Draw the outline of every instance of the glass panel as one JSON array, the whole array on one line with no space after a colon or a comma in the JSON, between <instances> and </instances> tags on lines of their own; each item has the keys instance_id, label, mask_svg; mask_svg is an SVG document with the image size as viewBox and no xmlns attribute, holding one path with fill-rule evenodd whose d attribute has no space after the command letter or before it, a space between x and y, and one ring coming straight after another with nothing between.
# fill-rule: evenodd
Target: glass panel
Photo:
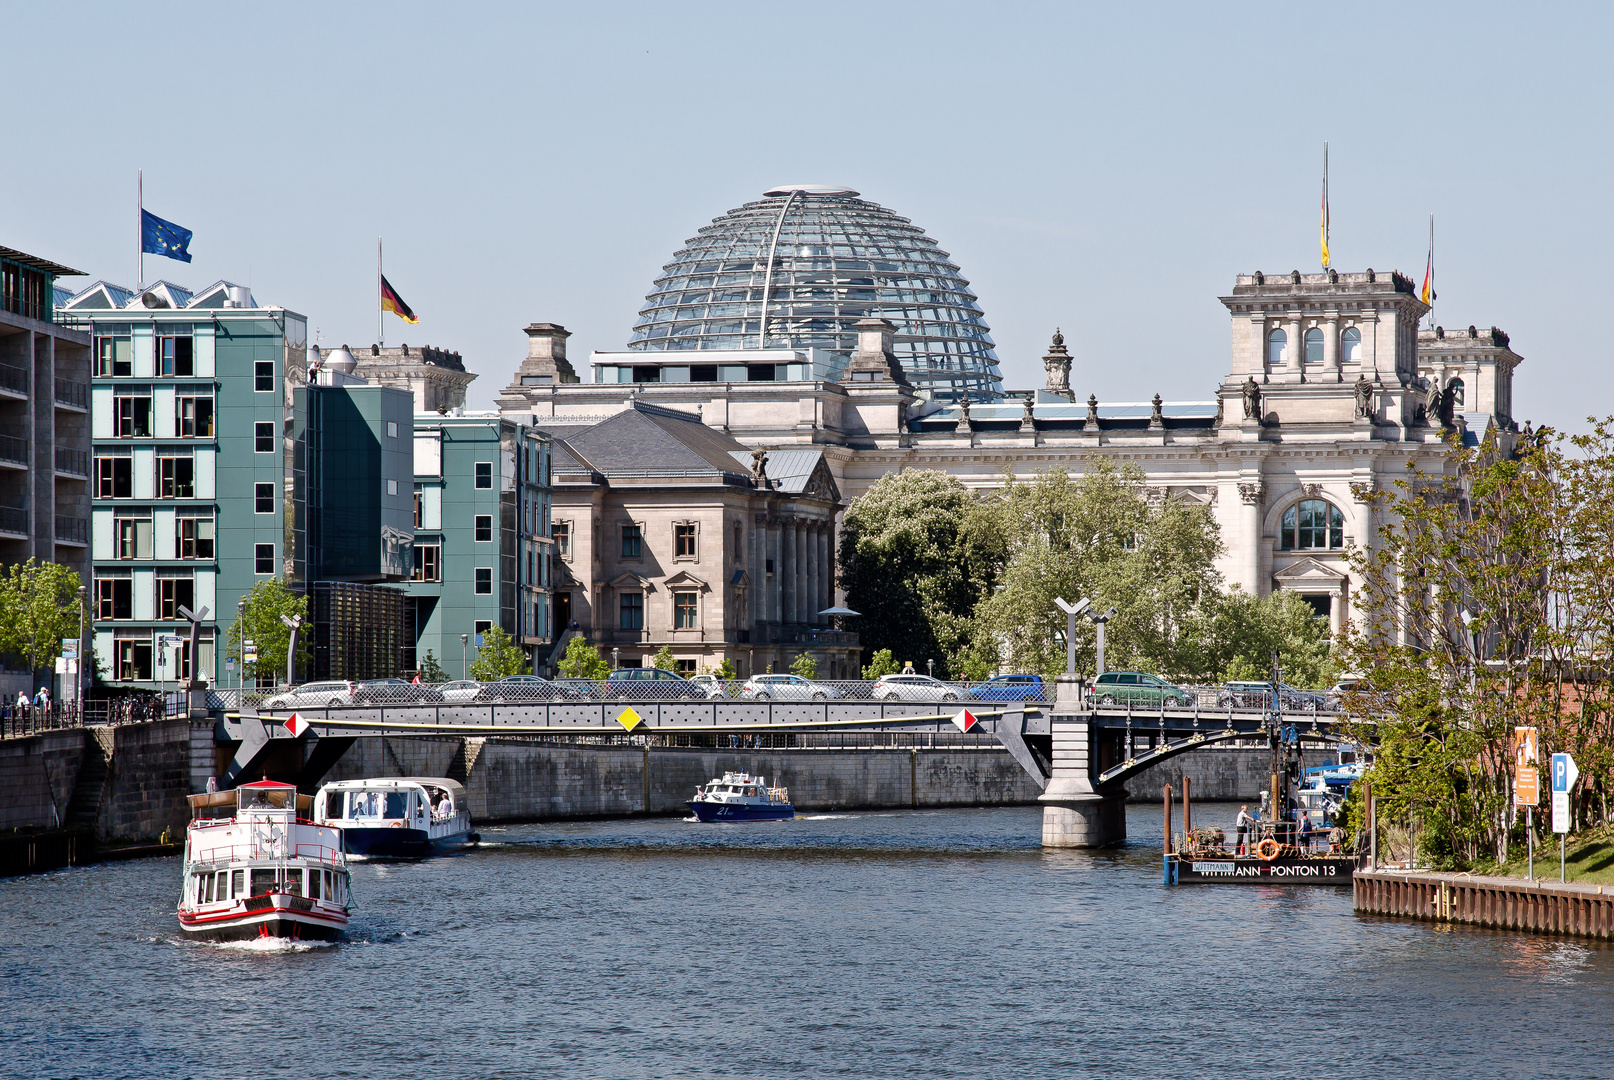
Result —
<instances>
[{"instance_id":1,"label":"glass panel","mask_svg":"<svg viewBox=\"0 0 1614 1080\"><path fill-rule=\"evenodd\" d=\"M1323 362L1324 336L1322 329L1314 327L1306 331L1304 336L1305 350L1305 362L1309 364L1319 364Z\"/></svg>"}]
</instances>

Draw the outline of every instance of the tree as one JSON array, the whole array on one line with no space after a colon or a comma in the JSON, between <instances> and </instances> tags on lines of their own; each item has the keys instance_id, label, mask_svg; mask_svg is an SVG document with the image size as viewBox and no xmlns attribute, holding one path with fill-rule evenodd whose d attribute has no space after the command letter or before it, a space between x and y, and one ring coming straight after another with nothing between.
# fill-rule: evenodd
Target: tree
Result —
<instances>
[{"instance_id":1,"label":"tree","mask_svg":"<svg viewBox=\"0 0 1614 1080\"><path fill-rule=\"evenodd\" d=\"M664 645L654 656L652 660L652 667L661 670L672 671L676 670L676 660L670 646Z\"/></svg>"},{"instance_id":2,"label":"tree","mask_svg":"<svg viewBox=\"0 0 1614 1080\"><path fill-rule=\"evenodd\" d=\"M482 645L478 647L477 658L470 664L470 677L483 682L492 682L507 676L529 673L529 661L522 649L498 626L492 626L482 632Z\"/></svg>"},{"instance_id":3,"label":"tree","mask_svg":"<svg viewBox=\"0 0 1614 1080\"><path fill-rule=\"evenodd\" d=\"M1005 663L1013 670L1054 674L1064 669L1066 618L1053 604L1054 597L1090 598L1095 609L1118 608L1107 627L1107 667L1136 667L1173 676L1192 665L1198 642L1184 630L1193 626L1220 591L1221 579L1214 564L1221 550L1218 528L1206 507L1149 496L1140 467L1092 457L1077 477L1053 469L1028 482L1007 476L1005 489L989 508L1002 539L1004 564L997 588L983 597L973 619L973 653L990 668ZM1077 667L1094 668L1096 637L1091 621L1077 619ZM972 527L983 533L994 527L985 520ZM990 543L982 539L977 550L990 551Z\"/></svg>"},{"instance_id":4,"label":"tree","mask_svg":"<svg viewBox=\"0 0 1614 1080\"><path fill-rule=\"evenodd\" d=\"M286 669L291 630L281 621L282 617L302 616L304 623L299 633L297 667L305 671L312 653L307 621L308 602L306 596L292 591L279 577L259 580L245 596L241 614L229 629L227 637L228 655L240 661L242 638L255 642L258 660L242 664L243 678L256 678L260 675L276 681Z\"/></svg>"},{"instance_id":5,"label":"tree","mask_svg":"<svg viewBox=\"0 0 1614 1080\"><path fill-rule=\"evenodd\" d=\"M83 583L74 571L63 565L29 558L24 564L12 564L0 581L0 652L21 656L31 670L50 668L61 654L61 640L78 638L81 624L81 603L77 592Z\"/></svg>"},{"instance_id":6,"label":"tree","mask_svg":"<svg viewBox=\"0 0 1614 1080\"><path fill-rule=\"evenodd\" d=\"M738 672L731 660L725 656L715 668L707 668L702 671L706 674L711 674L722 680L737 680Z\"/></svg>"},{"instance_id":7,"label":"tree","mask_svg":"<svg viewBox=\"0 0 1614 1080\"><path fill-rule=\"evenodd\" d=\"M1327 621L1318 617L1309 603L1295 593L1280 590L1263 597L1254 597L1236 586L1227 593L1210 596L1184 620L1175 676L1200 683L1269 679L1274 649L1279 655L1284 682L1294 686L1316 688L1331 686L1337 673L1330 652L1330 633Z\"/></svg>"},{"instance_id":8,"label":"tree","mask_svg":"<svg viewBox=\"0 0 1614 1080\"><path fill-rule=\"evenodd\" d=\"M575 636L568 641L565 653L557 666L563 677L598 680L605 680L610 674L610 665L601 658L596 647L589 644L582 636Z\"/></svg>"},{"instance_id":9,"label":"tree","mask_svg":"<svg viewBox=\"0 0 1614 1080\"><path fill-rule=\"evenodd\" d=\"M441 683L449 681L449 676L429 648L419 663L417 674L422 681L428 683Z\"/></svg>"},{"instance_id":10,"label":"tree","mask_svg":"<svg viewBox=\"0 0 1614 1080\"><path fill-rule=\"evenodd\" d=\"M901 669L899 664L895 660L891 649L885 648L874 652L870 664L862 668L862 677L866 680L875 680L885 675L899 673Z\"/></svg>"},{"instance_id":11,"label":"tree","mask_svg":"<svg viewBox=\"0 0 1614 1080\"><path fill-rule=\"evenodd\" d=\"M974 527L979 503L956 479L938 471L909 470L885 475L850 505L844 516L839 556L841 580L849 605L862 613L854 622L866 647L893 650L910 659L936 658L944 676L950 662L969 646L970 615L981 596L991 588L994 561L971 549L971 544L990 540L994 533Z\"/></svg>"},{"instance_id":12,"label":"tree","mask_svg":"<svg viewBox=\"0 0 1614 1080\"><path fill-rule=\"evenodd\" d=\"M805 652L797 654L790 666L790 672L802 678L812 680L818 678L818 667L816 661Z\"/></svg>"}]
</instances>

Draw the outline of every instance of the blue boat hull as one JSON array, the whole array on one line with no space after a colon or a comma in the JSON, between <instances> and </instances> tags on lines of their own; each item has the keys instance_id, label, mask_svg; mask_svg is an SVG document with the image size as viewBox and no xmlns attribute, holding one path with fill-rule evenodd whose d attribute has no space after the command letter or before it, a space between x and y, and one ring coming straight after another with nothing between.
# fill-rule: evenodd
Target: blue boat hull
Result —
<instances>
[{"instance_id":1,"label":"blue boat hull","mask_svg":"<svg viewBox=\"0 0 1614 1080\"><path fill-rule=\"evenodd\" d=\"M791 804L777 804L768 806L691 801L686 804L696 817L703 822L715 821L732 822L774 820L789 820L795 815Z\"/></svg>"},{"instance_id":2,"label":"blue boat hull","mask_svg":"<svg viewBox=\"0 0 1614 1080\"><path fill-rule=\"evenodd\" d=\"M347 827L342 830L347 852L351 855L366 858L420 858L461 847L470 843L469 833L464 832L432 839L426 830L406 828L359 828Z\"/></svg>"}]
</instances>

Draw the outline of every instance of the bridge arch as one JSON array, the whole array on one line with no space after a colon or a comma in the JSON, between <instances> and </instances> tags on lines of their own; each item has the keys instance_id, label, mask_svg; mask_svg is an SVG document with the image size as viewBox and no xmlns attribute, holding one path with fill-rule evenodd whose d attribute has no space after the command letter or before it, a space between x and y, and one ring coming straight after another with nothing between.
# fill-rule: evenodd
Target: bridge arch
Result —
<instances>
[{"instance_id":1,"label":"bridge arch","mask_svg":"<svg viewBox=\"0 0 1614 1080\"><path fill-rule=\"evenodd\" d=\"M1201 732L1180 740L1162 743L1145 753L1128 759L1099 774L1095 781L1098 786L1123 783L1153 766L1176 757L1217 743L1239 738L1249 738L1258 733L1230 728L1217 731ZM1343 736L1331 731L1312 731L1304 733L1306 739L1339 743Z\"/></svg>"}]
</instances>

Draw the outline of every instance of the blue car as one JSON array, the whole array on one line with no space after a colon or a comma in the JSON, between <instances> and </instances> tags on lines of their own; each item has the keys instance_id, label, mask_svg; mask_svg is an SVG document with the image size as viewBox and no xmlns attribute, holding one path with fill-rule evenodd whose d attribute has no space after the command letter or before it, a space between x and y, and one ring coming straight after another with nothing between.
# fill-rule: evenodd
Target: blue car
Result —
<instances>
[{"instance_id":1,"label":"blue car","mask_svg":"<svg viewBox=\"0 0 1614 1080\"><path fill-rule=\"evenodd\" d=\"M1003 675L991 679L968 691L967 696L972 699L982 701L1048 701L1042 677L1035 675Z\"/></svg>"}]
</instances>

